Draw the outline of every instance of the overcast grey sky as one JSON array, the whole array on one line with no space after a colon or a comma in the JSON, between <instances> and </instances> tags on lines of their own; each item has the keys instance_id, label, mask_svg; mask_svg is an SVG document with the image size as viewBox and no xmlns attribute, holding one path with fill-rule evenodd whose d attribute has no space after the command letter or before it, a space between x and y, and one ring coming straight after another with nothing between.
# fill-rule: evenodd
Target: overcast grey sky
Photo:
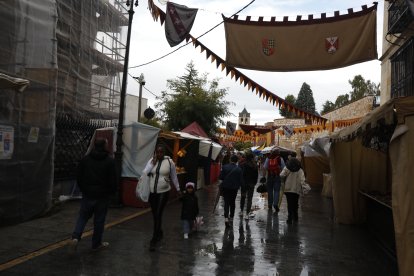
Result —
<instances>
[{"instance_id":1,"label":"overcast grey sky","mask_svg":"<svg viewBox=\"0 0 414 276\"><path fill-rule=\"evenodd\" d=\"M245 107L251 114L251 124L263 124L280 117L278 108L260 98L238 82L228 76L207 59L205 53L200 53L200 48L195 49L191 44L167 57L148 65L128 70L131 75L138 76L143 73L146 80L145 87L153 93L143 90L143 97L148 99L149 105L154 109L155 95L160 95L162 90L166 90L166 80L175 78L184 74L186 65L192 60L200 73L209 73L209 79L220 78L220 87L228 88L228 95L226 100L236 103L229 108L234 115L224 119L236 122L238 114ZM327 100L334 102L337 96L352 91L348 81L360 73L365 79L380 83L380 61L376 60L333 70L301 72L265 72L240 69L247 76L273 93L283 98L288 94L297 95L304 81L308 83L312 89L318 113L322 108L323 103ZM371 6L372 1L350 0L346 1L340 0L257 0L239 15L241 16L249 15L253 17L264 16L268 19L272 16L280 17L289 15L289 20L294 20L298 14L304 17L312 13L316 18L325 12L330 17L337 9L342 14L346 13L348 8L353 8L355 12L361 10L361 4ZM129 66L136 66L160 57L183 45L185 41L172 49L165 38L164 25L154 21L147 7L147 1L140 0L139 5L135 10L132 30ZM175 3L199 9L191 32L192 36L197 37L222 21L221 12L226 16L230 16L252 1L250 0L211 0L207 1L191 0L177 0ZM203 44L225 60L225 42L224 25L222 24L215 29L199 39ZM377 21L377 45L378 55L382 56L383 12L384 0L378 2ZM138 95L139 85L129 76L128 83L128 93ZM163 0L154 0L155 4L164 11L166 7Z\"/></svg>"}]
</instances>

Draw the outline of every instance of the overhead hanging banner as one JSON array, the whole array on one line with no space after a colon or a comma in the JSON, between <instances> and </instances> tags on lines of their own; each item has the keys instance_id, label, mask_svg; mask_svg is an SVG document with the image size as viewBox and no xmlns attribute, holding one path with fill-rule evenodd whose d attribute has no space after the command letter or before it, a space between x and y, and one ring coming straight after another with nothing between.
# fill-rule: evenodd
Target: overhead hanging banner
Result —
<instances>
[{"instance_id":1,"label":"overhead hanging banner","mask_svg":"<svg viewBox=\"0 0 414 276\"><path fill-rule=\"evenodd\" d=\"M171 47L173 47L177 45L183 41L189 33L193 25L198 9L191 8L181 5L176 4L172 2L167 2L165 32L166 37L168 42Z\"/></svg>"},{"instance_id":2,"label":"overhead hanging banner","mask_svg":"<svg viewBox=\"0 0 414 276\"><path fill-rule=\"evenodd\" d=\"M269 21L265 21L263 17L259 17L257 21L252 21L249 16L244 20L239 20L237 16L230 18L224 18L226 41L226 61L227 65L241 68L264 71L302 71L334 69L370 60L377 59L376 38L376 17L377 5L375 4L371 7L363 6L361 11L355 13L352 9L348 9L348 13L341 15L337 11L333 17L328 17L323 13L319 19L313 19L313 15L309 16L307 20L302 20L300 15L295 21L288 21L288 17L284 17L283 21L276 21L276 17L272 17Z\"/></svg>"}]
</instances>

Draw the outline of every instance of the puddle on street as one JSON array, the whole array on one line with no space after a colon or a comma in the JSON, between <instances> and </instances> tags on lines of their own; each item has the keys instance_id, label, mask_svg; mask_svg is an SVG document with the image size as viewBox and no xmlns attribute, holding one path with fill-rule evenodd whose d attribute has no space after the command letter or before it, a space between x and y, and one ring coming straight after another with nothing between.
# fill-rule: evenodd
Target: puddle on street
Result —
<instances>
[{"instance_id":1,"label":"puddle on street","mask_svg":"<svg viewBox=\"0 0 414 276\"><path fill-rule=\"evenodd\" d=\"M212 259L215 258L216 258L216 253L222 250L223 244L221 243L215 243L207 245L205 248L202 248L194 253L197 255L206 256Z\"/></svg>"}]
</instances>

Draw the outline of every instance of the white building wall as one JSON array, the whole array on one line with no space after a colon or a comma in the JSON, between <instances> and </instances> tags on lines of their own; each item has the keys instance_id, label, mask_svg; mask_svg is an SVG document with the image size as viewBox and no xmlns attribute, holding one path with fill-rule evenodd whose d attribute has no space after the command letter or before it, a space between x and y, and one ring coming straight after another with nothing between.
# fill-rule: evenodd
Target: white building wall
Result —
<instances>
[{"instance_id":1,"label":"white building wall","mask_svg":"<svg viewBox=\"0 0 414 276\"><path fill-rule=\"evenodd\" d=\"M124 121L126 124L132 122L137 122L138 120L138 105L139 97L134 95L128 94L126 95L125 108L125 117ZM145 110L148 106L148 101L146 98L142 98L141 101L141 118L145 118L144 116L144 112Z\"/></svg>"}]
</instances>

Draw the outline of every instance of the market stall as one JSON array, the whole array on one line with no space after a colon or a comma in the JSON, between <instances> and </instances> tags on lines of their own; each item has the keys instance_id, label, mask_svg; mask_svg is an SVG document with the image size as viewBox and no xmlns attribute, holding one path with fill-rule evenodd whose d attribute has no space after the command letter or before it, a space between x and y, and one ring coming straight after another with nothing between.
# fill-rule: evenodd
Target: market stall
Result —
<instances>
[{"instance_id":1,"label":"market stall","mask_svg":"<svg viewBox=\"0 0 414 276\"><path fill-rule=\"evenodd\" d=\"M414 147L412 141L414 141L414 97L405 97L391 100L371 112L358 123L342 130L331 137L332 144L330 154L333 185L333 196L335 215L338 222L348 224L366 222L370 228L387 250L396 252L398 260L400 275L410 275L414 269L414 213L414 185L413 187L414 172L412 165L414 161Z\"/></svg>"},{"instance_id":2,"label":"market stall","mask_svg":"<svg viewBox=\"0 0 414 276\"><path fill-rule=\"evenodd\" d=\"M305 174L306 178L306 182L313 188L322 188L324 183L324 179L323 174L326 174L330 172L328 153L322 148L329 144L329 137L324 138L317 138L311 142L303 145L301 149L301 159Z\"/></svg>"}]
</instances>

